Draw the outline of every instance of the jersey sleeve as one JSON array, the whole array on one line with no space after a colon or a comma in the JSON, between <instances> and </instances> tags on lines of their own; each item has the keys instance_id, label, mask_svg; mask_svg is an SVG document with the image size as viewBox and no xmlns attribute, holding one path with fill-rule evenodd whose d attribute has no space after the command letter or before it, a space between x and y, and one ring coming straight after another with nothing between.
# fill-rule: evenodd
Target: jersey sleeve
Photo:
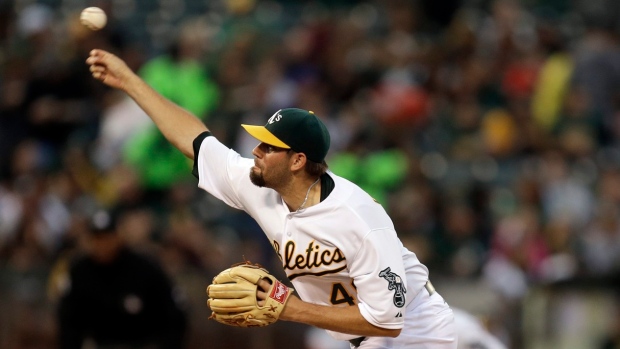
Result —
<instances>
[{"instance_id":1,"label":"jersey sleeve","mask_svg":"<svg viewBox=\"0 0 620 349\"><path fill-rule=\"evenodd\" d=\"M198 150L197 155L195 150L194 175L197 175L199 181L198 186L224 202L230 206L239 209L244 209L243 201L240 196L240 192L255 191L249 179L249 173L250 169L253 165L253 160L241 157L238 153L227 147L212 136L202 137L202 141L199 146L194 147Z\"/></svg>"},{"instance_id":2,"label":"jersey sleeve","mask_svg":"<svg viewBox=\"0 0 620 349\"><path fill-rule=\"evenodd\" d=\"M402 244L393 229L375 229L366 235L360 249L350 265L350 272L358 292L358 307L363 317L370 323L378 327L390 329L399 329L404 327L404 320L405 308L414 295L408 293L406 276L401 254Z\"/></svg>"}]
</instances>

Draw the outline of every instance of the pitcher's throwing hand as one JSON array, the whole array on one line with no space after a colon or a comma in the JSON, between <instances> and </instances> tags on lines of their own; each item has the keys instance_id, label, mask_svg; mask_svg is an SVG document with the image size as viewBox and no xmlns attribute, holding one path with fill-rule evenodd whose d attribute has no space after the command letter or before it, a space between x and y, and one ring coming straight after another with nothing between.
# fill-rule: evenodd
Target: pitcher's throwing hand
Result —
<instances>
[{"instance_id":1,"label":"pitcher's throwing hand","mask_svg":"<svg viewBox=\"0 0 620 349\"><path fill-rule=\"evenodd\" d=\"M125 64L125 62L113 54L102 50L95 49L90 51L90 55L85 62L90 66L90 70L93 77L111 87L124 90L129 79L136 77L132 70Z\"/></svg>"}]
</instances>

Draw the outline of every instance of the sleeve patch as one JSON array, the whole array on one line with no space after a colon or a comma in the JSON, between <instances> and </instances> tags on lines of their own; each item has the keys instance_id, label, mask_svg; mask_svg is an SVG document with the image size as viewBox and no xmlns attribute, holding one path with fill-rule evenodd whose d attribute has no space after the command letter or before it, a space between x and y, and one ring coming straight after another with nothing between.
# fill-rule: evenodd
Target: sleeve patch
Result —
<instances>
[{"instance_id":1,"label":"sleeve patch","mask_svg":"<svg viewBox=\"0 0 620 349\"><path fill-rule=\"evenodd\" d=\"M392 272L390 267L387 267L379 273L379 277L384 278L388 283L388 290L394 290L393 302L396 307L401 308L405 305L405 298L406 288L400 276Z\"/></svg>"}]
</instances>

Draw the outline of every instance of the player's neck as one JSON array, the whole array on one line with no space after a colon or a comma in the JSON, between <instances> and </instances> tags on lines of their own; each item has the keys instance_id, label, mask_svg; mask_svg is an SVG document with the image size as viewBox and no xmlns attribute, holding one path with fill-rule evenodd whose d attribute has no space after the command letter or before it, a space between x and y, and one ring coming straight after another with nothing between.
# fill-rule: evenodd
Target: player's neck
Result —
<instances>
[{"instance_id":1,"label":"player's neck","mask_svg":"<svg viewBox=\"0 0 620 349\"><path fill-rule=\"evenodd\" d=\"M282 196L290 211L293 212L300 212L316 204L320 201L320 191L321 185L320 178L309 178L300 182L294 186L288 195L283 194Z\"/></svg>"}]
</instances>

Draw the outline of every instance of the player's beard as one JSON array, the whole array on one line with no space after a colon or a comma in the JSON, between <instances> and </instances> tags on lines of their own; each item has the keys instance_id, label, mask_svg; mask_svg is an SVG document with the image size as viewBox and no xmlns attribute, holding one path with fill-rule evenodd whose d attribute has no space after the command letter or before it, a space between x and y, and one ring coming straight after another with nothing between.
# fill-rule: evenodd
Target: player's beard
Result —
<instances>
[{"instance_id":1,"label":"player's beard","mask_svg":"<svg viewBox=\"0 0 620 349\"><path fill-rule=\"evenodd\" d=\"M266 176L264 171L258 167L250 169L250 179L253 184L259 187L265 187L277 190L290 181L290 177L291 175L288 171L286 167L286 163L282 163L281 167L271 167Z\"/></svg>"},{"instance_id":2,"label":"player's beard","mask_svg":"<svg viewBox=\"0 0 620 349\"><path fill-rule=\"evenodd\" d=\"M254 169L250 169L250 179L253 184L259 187L265 187L266 183L263 175L262 172L254 171Z\"/></svg>"}]
</instances>

